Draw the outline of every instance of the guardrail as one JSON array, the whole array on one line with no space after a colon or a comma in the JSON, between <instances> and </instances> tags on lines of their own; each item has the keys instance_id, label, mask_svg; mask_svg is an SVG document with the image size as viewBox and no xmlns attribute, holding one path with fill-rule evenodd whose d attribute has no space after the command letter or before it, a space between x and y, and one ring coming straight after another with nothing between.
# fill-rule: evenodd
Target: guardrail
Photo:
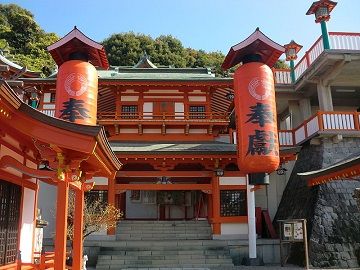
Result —
<instances>
[{"instance_id":1,"label":"guardrail","mask_svg":"<svg viewBox=\"0 0 360 270\"><path fill-rule=\"evenodd\" d=\"M274 78L275 80L275 84L292 84L291 77L291 73L290 69L273 69Z\"/></svg>"},{"instance_id":2,"label":"guardrail","mask_svg":"<svg viewBox=\"0 0 360 270\"><path fill-rule=\"evenodd\" d=\"M283 147L294 146L299 144L311 138L319 132L323 131L332 132L336 133L340 131L360 131L360 112L343 112L339 111L327 112L320 112L320 111L310 118L305 121L301 125L296 128L292 130L279 130L279 145Z\"/></svg>"},{"instance_id":3,"label":"guardrail","mask_svg":"<svg viewBox=\"0 0 360 270\"><path fill-rule=\"evenodd\" d=\"M331 32L329 32L330 50L360 50L360 33ZM296 80L300 78L301 76L320 55L324 50L322 35L317 40L296 65L294 69L295 75Z\"/></svg>"},{"instance_id":4,"label":"guardrail","mask_svg":"<svg viewBox=\"0 0 360 270\"><path fill-rule=\"evenodd\" d=\"M156 122L160 121L162 122L166 121L185 122L217 122L221 121L225 122L229 122L230 113L226 112L198 112L192 113L176 112L171 114L167 113L158 114L150 112L136 113L138 112L130 113L123 113L118 114L114 112L98 112L98 121L109 121L113 120L118 123L125 122L132 122L136 121L145 122Z\"/></svg>"}]
</instances>

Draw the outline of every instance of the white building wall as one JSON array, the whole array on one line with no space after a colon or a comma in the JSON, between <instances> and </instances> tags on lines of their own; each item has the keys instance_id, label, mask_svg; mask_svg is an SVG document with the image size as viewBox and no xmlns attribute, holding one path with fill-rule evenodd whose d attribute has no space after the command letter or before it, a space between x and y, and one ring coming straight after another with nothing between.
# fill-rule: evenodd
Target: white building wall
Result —
<instances>
[{"instance_id":1,"label":"white building wall","mask_svg":"<svg viewBox=\"0 0 360 270\"><path fill-rule=\"evenodd\" d=\"M44 220L48 221L48 225L44 229L44 238L53 238L56 228L55 216L56 214L56 206L57 196L56 187L45 183L41 181L39 181L39 186L38 203L38 207L41 211L42 217Z\"/></svg>"},{"instance_id":2,"label":"white building wall","mask_svg":"<svg viewBox=\"0 0 360 270\"><path fill-rule=\"evenodd\" d=\"M23 198L22 213L21 221L22 223L21 227L20 240L20 245L19 249L21 252L21 258L23 263L32 263L32 255L34 235L34 213L35 209L34 209L36 193L33 189L24 188Z\"/></svg>"}]
</instances>

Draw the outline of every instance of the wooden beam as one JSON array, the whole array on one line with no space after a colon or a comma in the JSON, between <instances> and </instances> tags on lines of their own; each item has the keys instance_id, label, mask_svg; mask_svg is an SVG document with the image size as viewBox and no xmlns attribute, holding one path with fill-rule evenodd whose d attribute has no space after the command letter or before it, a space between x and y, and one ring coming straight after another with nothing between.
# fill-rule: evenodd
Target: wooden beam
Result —
<instances>
[{"instance_id":1,"label":"wooden beam","mask_svg":"<svg viewBox=\"0 0 360 270\"><path fill-rule=\"evenodd\" d=\"M210 177L215 173L211 171L118 171L116 175L118 177L158 177L163 176L175 178L173 177Z\"/></svg>"},{"instance_id":2,"label":"wooden beam","mask_svg":"<svg viewBox=\"0 0 360 270\"><path fill-rule=\"evenodd\" d=\"M116 189L119 190L212 190L212 188L211 184L116 184Z\"/></svg>"}]
</instances>

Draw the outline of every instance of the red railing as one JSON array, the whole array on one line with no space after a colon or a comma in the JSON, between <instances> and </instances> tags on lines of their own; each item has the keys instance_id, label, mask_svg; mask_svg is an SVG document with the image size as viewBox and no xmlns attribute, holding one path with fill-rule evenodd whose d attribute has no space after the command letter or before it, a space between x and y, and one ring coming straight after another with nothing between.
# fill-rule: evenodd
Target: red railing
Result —
<instances>
[{"instance_id":1,"label":"red railing","mask_svg":"<svg viewBox=\"0 0 360 270\"><path fill-rule=\"evenodd\" d=\"M275 84L290 84L292 83L291 78L291 73L290 69L273 69Z\"/></svg>"},{"instance_id":2,"label":"red railing","mask_svg":"<svg viewBox=\"0 0 360 270\"><path fill-rule=\"evenodd\" d=\"M330 50L360 50L360 33L355 33L333 32L329 32ZM322 36L320 36L316 42L312 46L305 54L301 60L297 64L295 67L295 80L299 79L301 76L320 55L324 50Z\"/></svg>"},{"instance_id":3,"label":"red railing","mask_svg":"<svg viewBox=\"0 0 360 270\"><path fill-rule=\"evenodd\" d=\"M123 113L117 114L114 112L98 112L98 122L110 121L114 121L119 123L124 122L128 123L129 122L139 121L140 122L162 122L164 121L171 122L229 122L230 113L226 112L217 112L191 113L177 112L170 114L169 113L155 114L151 112L135 113Z\"/></svg>"},{"instance_id":4,"label":"red railing","mask_svg":"<svg viewBox=\"0 0 360 270\"><path fill-rule=\"evenodd\" d=\"M279 142L280 146L284 147L293 146L297 145L311 138L320 132L340 133L341 132L355 132L360 131L360 112L345 112L339 111L323 112L319 112L313 116L302 123L301 125L294 129L290 130L279 130Z\"/></svg>"}]
</instances>

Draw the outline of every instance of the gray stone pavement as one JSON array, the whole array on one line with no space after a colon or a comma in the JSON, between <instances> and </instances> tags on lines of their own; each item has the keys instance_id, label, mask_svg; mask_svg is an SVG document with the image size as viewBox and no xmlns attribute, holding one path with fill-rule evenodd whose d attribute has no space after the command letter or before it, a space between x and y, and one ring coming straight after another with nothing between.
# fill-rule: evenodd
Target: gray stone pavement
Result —
<instances>
[{"instance_id":1,"label":"gray stone pavement","mask_svg":"<svg viewBox=\"0 0 360 270\"><path fill-rule=\"evenodd\" d=\"M267 265L263 266L237 266L233 267L230 269L223 269L217 268L215 269L222 270L243 270L241 269L247 270L245 269L252 270L263 270L267 269L272 270L278 270L276 269L283 270L295 270L306 269L303 267L301 267L293 265L287 265L284 267L279 266L281 265ZM163 268L138 268L136 269L132 268L128 268L128 270L210 270L206 268L165 268L161 267ZM329 269L331 268L309 268L312 270ZM332 268L330 269L332 270L342 270L344 269L338 268ZM88 267L87 270L96 270L96 268ZM347 270L349 269L356 270L360 270L360 268L347 268Z\"/></svg>"},{"instance_id":2,"label":"gray stone pavement","mask_svg":"<svg viewBox=\"0 0 360 270\"><path fill-rule=\"evenodd\" d=\"M227 269L214 268L214 269L223 270L239 270L243 269L254 270L266 270L264 269L275 270L277 269L282 270L290 270L305 269L302 267L292 265L288 265L284 267L282 267L279 265L267 265L265 266L237 266ZM136 268L138 269L132 268L128 268L128 270L210 270L207 268L166 268L160 267L162 268ZM96 270L96 268L87 267L87 270ZM335 269L330 269L333 270Z\"/></svg>"}]
</instances>

